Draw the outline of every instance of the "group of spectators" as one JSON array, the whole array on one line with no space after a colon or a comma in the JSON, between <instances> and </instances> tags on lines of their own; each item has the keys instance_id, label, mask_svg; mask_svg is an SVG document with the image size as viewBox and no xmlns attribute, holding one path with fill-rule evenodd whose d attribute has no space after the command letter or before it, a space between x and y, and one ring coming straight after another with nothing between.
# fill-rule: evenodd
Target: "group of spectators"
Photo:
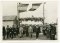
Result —
<instances>
[{"instance_id":1,"label":"group of spectators","mask_svg":"<svg viewBox=\"0 0 60 43\"><path fill-rule=\"evenodd\" d=\"M48 36L46 37L51 39L49 40L56 40L57 33L56 35L57 32L56 29L57 28L55 24L50 24L43 27L43 34L46 36Z\"/></svg>"},{"instance_id":2,"label":"group of spectators","mask_svg":"<svg viewBox=\"0 0 60 43\"><path fill-rule=\"evenodd\" d=\"M4 27L3 25L3 39L4 39L8 38L7 39L11 38L12 39L17 37L15 36L19 36L19 38L22 38L25 34L27 38L28 37L32 38L33 37L33 33L37 34L36 35L36 40L39 36L39 33L41 33L41 29L39 25L34 25L36 26L30 25L25 26L27 25L20 25L20 27L15 27L14 25L11 27L10 28L8 24L7 27ZM52 39L50 40L55 40L56 30L56 26L52 24L47 25L43 26L42 25L42 29L43 33L42 31L43 35L48 36L46 37Z\"/></svg>"},{"instance_id":3,"label":"group of spectators","mask_svg":"<svg viewBox=\"0 0 60 43\"><path fill-rule=\"evenodd\" d=\"M7 39L16 37L19 33L19 31L18 27L14 27L14 25L11 27L10 28L8 24L6 28L5 27L4 25L3 28L3 39L6 39L7 37Z\"/></svg>"}]
</instances>

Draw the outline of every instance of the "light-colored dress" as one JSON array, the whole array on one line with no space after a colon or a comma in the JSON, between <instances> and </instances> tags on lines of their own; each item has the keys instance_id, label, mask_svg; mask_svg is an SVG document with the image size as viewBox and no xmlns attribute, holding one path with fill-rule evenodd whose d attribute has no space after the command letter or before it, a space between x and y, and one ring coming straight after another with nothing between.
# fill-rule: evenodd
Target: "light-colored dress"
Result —
<instances>
[{"instance_id":1,"label":"light-colored dress","mask_svg":"<svg viewBox=\"0 0 60 43\"><path fill-rule=\"evenodd\" d=\"M23 27L20 27L19 30L20 36L24 35L23 34Z\"/></svg>"},{"instance_id":2,"label":"light-colored dress","mask_svg":"<svg viewBox=\"0 0 60 43\"><path fill-rule=\"evenodd\" d=\"M31 36L32 35L33 29L31 26L28 28L29 36Z\"/></svg>"}]
</instances>

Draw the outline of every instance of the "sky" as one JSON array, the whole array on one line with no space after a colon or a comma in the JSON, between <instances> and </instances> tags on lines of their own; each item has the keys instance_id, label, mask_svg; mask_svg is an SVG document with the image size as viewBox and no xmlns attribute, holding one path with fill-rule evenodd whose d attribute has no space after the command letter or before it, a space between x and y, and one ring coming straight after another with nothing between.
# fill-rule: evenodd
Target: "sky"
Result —
<instances>
[{"instance_id":1,"label":"sky","mask_svg":"<svg viewBox=\"0 0 60 43\"><path fill-rule=\"evenodd\" d=\"M47 23L56 23L57 21L57 2L55 1L46 1L46 5L45 3L44 8L45 21ZM3 12L3 16L6 16L17 15L17 5L18 1L4 1L2 2ZM29 11L21 13L20 12L20 17L27 17L33 15L35 17L43 17L43 4L40 5L42 6L38 6L40 7L36 10L34 11ZM31 4L34 3L42 3L44 1L42 1L38 2L40 1L35 2L37 1L26 1L28 2L24 1L26 2L19 1L22 3L28 3L29 5L28 9L31 8Z\"/></svg>"}]
</instances>

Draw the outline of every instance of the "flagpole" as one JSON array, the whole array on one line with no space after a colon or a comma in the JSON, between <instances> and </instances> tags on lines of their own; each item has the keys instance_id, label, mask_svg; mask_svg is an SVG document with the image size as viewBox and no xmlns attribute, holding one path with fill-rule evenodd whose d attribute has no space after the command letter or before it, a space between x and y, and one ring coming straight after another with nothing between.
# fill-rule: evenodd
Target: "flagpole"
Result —
<instances>
[{"instance_id":1,"label":"flagpole","mask_svg":"<svg viewBox=\"0 0 60 43\"><path fill-rule=\"evenodd\" d=\"M17 24L18 22L17 26L19 27L19 14L18 7L19 3L17 3L17 16L18 20Z\"/></svg>"},{"instance_id":2,"label":"flagpole","mask_svg":"<svg viewBox=\"0 0 60 43\"><path fill-rule=\"evenodd\" d=\"M43 26L45 22L45 18L44 9L45 5L44 7L45 3L44 1L43 4Z\"/></svg>"}]
</instances>

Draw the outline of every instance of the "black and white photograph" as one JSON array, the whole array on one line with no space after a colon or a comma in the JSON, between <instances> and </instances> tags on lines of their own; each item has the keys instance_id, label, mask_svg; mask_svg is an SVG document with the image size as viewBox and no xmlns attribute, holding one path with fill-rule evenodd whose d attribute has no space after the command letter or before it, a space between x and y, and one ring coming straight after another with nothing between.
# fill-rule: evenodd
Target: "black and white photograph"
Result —
<instances>
[{"instance_id":1,"label":"black and white photograph","mask_svg":"<svg viewBox=\"0 0 60 43\"><path fill-rule=\"evenodd\" d=\"M2 28L2 40L58 40L58 37L57 32L58 34L57 27L58 23L57 10L57 1L2 1L3 11L3 12L2 16L3 14L2 19L3 19L2 22L3 22L2 25L3 23Z\"/></svg>"}]
</instances>

